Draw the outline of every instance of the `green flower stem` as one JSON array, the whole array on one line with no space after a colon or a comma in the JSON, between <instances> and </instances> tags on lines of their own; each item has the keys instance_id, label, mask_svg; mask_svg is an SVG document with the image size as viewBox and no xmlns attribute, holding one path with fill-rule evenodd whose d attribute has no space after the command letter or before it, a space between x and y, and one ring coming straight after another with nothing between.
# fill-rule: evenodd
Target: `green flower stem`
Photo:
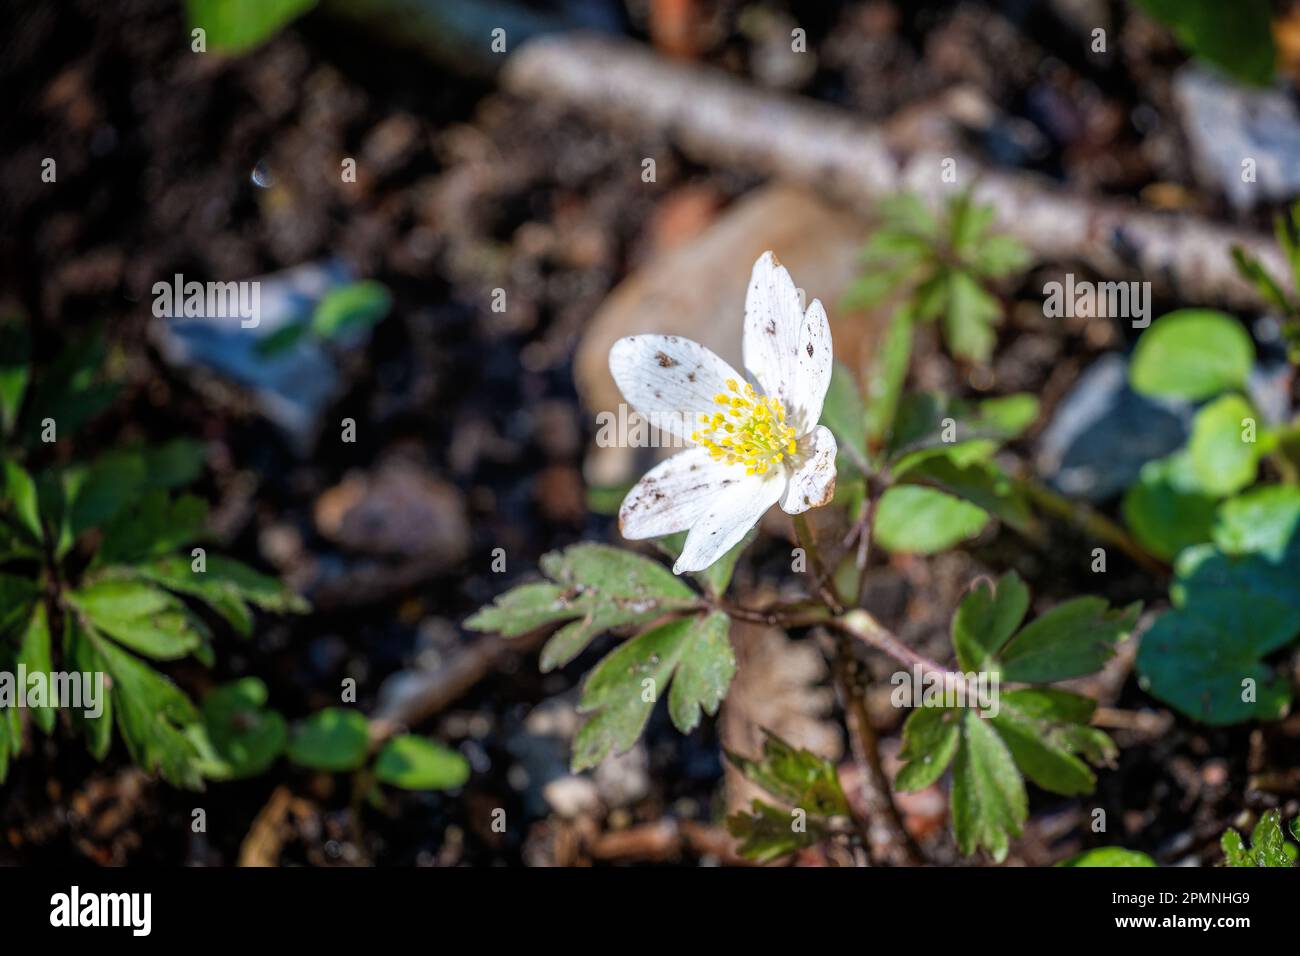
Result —
<instances>
[{"instance_id":1,"label":"green flower stem","mask_svg":"<svg viewBox=\"0 0 1300 956\"><path fill-rule=\"evenodd\" d=\"M808 569L813 581L814 589L830 609L837 613L843 612L844 603L834 589L834 584L823 562L814 536L809 525L805 514L801 513L793 516L793 523L800 546L804 548L808 558Z\"/></svg>"},{"instance_id":2,"label":"green flower stem","mask_svg":"<svg viewBox=\"0 0 1300 956\"><path fill-rule=\"evenodd\" d=\"M1071 522L1091 537L1117 548L1146 571L1163 578L1169 576L1170 566L1147 551L1123 528L1101 513L1084 504L1068 499L1035 480L1021 478L1016 480L1021 490L1040 508L1047 513Z\"/></svg>"}]
</instances>

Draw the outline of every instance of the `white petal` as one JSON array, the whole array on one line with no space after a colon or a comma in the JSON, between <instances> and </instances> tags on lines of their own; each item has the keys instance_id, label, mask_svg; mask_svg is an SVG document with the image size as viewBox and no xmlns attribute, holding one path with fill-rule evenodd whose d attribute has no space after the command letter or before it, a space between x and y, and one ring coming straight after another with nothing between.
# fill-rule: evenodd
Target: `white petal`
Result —
<instances>
[{"instance_id":1,"label":"white petal","mask_svg":"<svg viewBox=\"0 0 1300 956\"><path fill-rule=\"evenodd\" d=\"M697 520L693 521L682 552L672 569L678 574L702 570L710 566L736 545L780 497L786 483L782 470L774 469L762 476L745 476L741 468L741 478L723 492L709 498L709 507Z\"/></svg>"},{"instance_id":2,"label":"white petal","mask_svg":"<svg viewBox=\"0 0 1300 956\"><path fill-rule=\"evenodd\" d=\"M693 447L679 453L655 466L635 485L624 499L619 512L620 529L624 537L634 540L663 536L690 528L713 507L718 498L733 491L735 486L747 478L743 466L725 464L714 460L705 448Z\"/></svg>"},{"instance_id":3,"label":"white petal","mask_svg":"<svg viewBox=\"0 0 1300 956\"><path fill-rule=\"evenodd\" d=\"M825 311L816 299L805 313L801 306L799 293L788 271L777 263L771 252L765 252L754 265L747 293L743 343L743 362L767 394L779 397L791 414L790 420L799 435L810 431L817 423L829 381L832 358L830 333Z\"/></svg>"},{"instance_id":4,"label":"white petal","mask_svg":"<svg viewBox=\"0 0 1300 956\"><path fill-rule=\"evenodd\" d=\"M835 491L837 445L833 434L824 426L818 426L813 433L801 439L795 460L796 464L781 500L781 508L789 514L798 514L829 503Z\"/></svg>"},{"instance_id":5,"label":"white petal","mask_svg":"<svg viewBox=\"0 0 1300 956\"><path fill-rule=\"evenodd\" d=\"M814 299L807 310L797 352L798 362L797 376L791 385L788 406L792 413L791 421L798 435L806 435L819 422L833 367L833 350L829 324L825 310L819 300Z\"/></svg>"},{"instance_id":6,"label":"white petal","mask_svg":"<svg viewBox=\"0 0 1300 956\"><path fill-rule=\"evenodd\" d=\"M699 425L700 416L718 410L713 398L720 392L727 392L727 378L743 381L743 377L724 360L702 345L682 337L647 334L622 338L611 348L609 362L611 373L627 402L653 425L686 439Z\"/></svg>"}]
</instances>

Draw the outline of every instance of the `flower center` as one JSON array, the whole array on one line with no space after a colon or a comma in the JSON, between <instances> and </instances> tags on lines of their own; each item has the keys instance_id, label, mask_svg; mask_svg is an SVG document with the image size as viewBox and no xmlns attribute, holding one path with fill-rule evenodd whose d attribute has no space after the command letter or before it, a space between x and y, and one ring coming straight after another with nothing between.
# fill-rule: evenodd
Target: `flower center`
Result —
<instances>
[{"instance_id":1,"label":"flower center","mask_svg":"<svg viewBox=\"0 0 1300 956\"><path fill-rule=\"evenodd\" d=\"M729 464L743 464L748 475L765 474L773 463L779 463L796 451L795 429L785 423L786 412L782 403L776 398L758 395L750 384L740 385L734 378L726 381L730 394L720 392L713 400L726 411L700 415L701 428L691 435L692 440L708 450L714 460L722 460Z\"/></svg>"}]
</instances>

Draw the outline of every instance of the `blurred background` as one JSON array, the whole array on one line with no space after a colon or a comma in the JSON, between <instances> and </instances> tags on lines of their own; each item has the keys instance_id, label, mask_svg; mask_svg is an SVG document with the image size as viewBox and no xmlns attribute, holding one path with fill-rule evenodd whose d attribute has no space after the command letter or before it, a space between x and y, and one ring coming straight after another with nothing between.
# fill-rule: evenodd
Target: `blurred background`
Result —
<instances>
[{"instance_id":1,"label":"blurred background","mask_svg":"<svg viewBox=\"0 0 1300 956\"><path fill-rule=\"evenodd\" d=\"M751 750L762 726L838 760L845 744L821 654L810 642L750 627L740 676L721 718L683 738L659 712L635 750L580 778L566 772L578 679L614 642L607 636L567 669L540 676L531 650L465 631L464 617L534 571L540 554L578 540L618 540L611 512L646 460L591 449L596 410L617 405L602 362L613 337L660 328L727 340L740 321L734 279L770 241L835 320L837 354L870 354L881 317L837 309L870 225L808 191L772 182L759 167L692 160L660 129L607 123L555 98L505 88L501 70L532 37L583 30L637 44L665 62L719 70L760 91L803 97L880 127L902 148L958 151L994 168L1036 172L1078 191L1267 231L1272 212L1300 188L1300 127L1289 90L1247 110L1247 90L1191 66L1169 30L1126 3L1097 0L782 3L777 0L321 0L233 52L195 51L190 13L174 0L8 2L0 123L0 308L31 320L38 360L90 329L103 328L125 396L80 439L85 455L131 440L187 436L203 442L215 533L232 554L286 580L314 604L310 616L262 620L250 642L223 641L213 673L179 663L169 672L197 697L209 682L256 673L288 715L336 703L341 680L354 678L363 711L407 717L469 759L472 780L456 793L393 793L359 813L343 779L286 767L194 797L141 774L118 749L101 765L76 746L39 746L14 765L0 795L0 863L467 865L732 860L718 815L747 799L737 780L728 788L718 743ZM1251 730L1216 730L1137 726L1116 771L1102 774L1096 802L1122 819L1133 844L1171 859L1196 852L1223 824L1246 775ZM1038 394L1044 414L1011 453L1034 461L1059 404L1097 357L1130 344L1128 323L1043 317L1042 288L1072 263L1039 262L1019 287L1005 290L1006 313L990 363L955 363L930 329L920 331L911 373L914 384L959 395ZM991 536L932 560L901 557L872 570L869 606L916 647L944 656L949 611L975 573L1015 565L1048 600L1078 593L1080 577L1064 557ZM153 314L154 284L179 274L196 281L260 280L262 328L252 337L198 315L175 321ZM1153 451L1057 431L1045 460L1090 469L1081 491L1103 503ZM1085 808L1037 793L1033 825L1012 860L1041 863L1068 851ZM902 798L909 829L943 862L954 862L942 794L933 789ZM318 335L253 347L339 289L351 289L346 318ZM774 526L737 573L759 591L780 587L789 552ZM1216 161L1213 144L1246 139L1273 186L1243 194L1235 164ZM1283 72L1300 62L1300 17L1278 4L1273 18ZM1149 580L1119 574L1108 595L1114 602L1150 595ZM900 714L882 697L872 711L894 751ZM1097 691L1115 704L1137 693L1123 675ZM209 813L206 834L187 825L197 798ZM815 849L801 863L834 862ZM1090 50L1100 27L1107 53Z\"/></svg>"}]
</instances>

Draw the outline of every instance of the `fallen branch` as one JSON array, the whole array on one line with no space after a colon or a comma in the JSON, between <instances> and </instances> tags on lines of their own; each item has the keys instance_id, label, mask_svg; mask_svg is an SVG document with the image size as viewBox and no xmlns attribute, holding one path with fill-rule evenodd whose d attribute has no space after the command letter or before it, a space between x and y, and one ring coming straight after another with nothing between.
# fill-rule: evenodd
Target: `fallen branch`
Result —
<instances>
[{"instance_id":1,"label":"fallen branch","mask_svg":"<svg viewBox=\"0 0 1300 956\"><path fill-rule=\"evenodd\" d=\"M1085 262L1103 277L1150 280L1158 291L1191 302L1217 302L1242 308L1263 305L1255 289L1237 275L1229 249L1238 244L1275 274L1288 275L1289 269L1271 238L1189 215L1148 211L1132 202L1096 198L1065 191L1038 175L989 168L969 157L898 149L879 128L860 121L846 111L809 100L763 91L718 70L663 59L639 44L597 36L570 34L537 38L513 53L503 73L503 85L512 92L561 104L600 121L667 135L691 158L707 164L744 169L813 186L868 213L879 199L908 190L937 206L950 189L973 186L976 199L995 207L1000 228L1024 242L1042 259ZM942 184L940 176L944 159L956 159L956 185Z\"/></svg>"}]
</instances>

